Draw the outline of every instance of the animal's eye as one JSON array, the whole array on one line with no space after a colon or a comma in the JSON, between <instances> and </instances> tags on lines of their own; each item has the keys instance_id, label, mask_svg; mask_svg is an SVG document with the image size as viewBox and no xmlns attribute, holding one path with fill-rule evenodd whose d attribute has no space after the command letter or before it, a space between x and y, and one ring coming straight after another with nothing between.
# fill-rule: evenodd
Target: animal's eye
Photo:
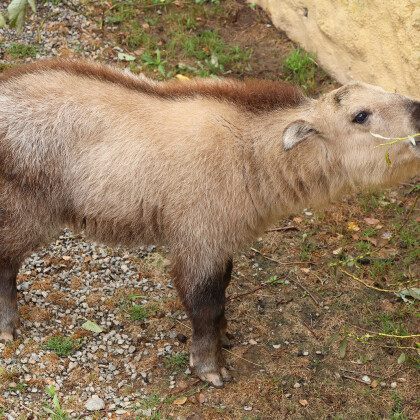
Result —
<instances>
[{"instance_id":1,"label":"animal's eye","mask_svg":"<svg viewBox=\"0 0 420 420\"><path fill-rule=\"evenodd\" d=\"M364 111L359 113L358 113L354 119L353 118L353 122L360 124L364 123L368 118L369 114L369 113Z\"/></svg>"}]
</instances>

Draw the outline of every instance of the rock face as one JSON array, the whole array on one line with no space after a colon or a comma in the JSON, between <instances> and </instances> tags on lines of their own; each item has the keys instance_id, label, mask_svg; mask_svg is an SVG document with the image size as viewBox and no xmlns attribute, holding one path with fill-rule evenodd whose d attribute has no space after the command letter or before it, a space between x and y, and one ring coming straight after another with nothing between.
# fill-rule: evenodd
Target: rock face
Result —
<instances>
[{"instance_id":1,"label":"rock face","mask_svg":"<svg viewBox=\"0 0 420 420\"><path fill-rule=\"evenodd\" d=\"M419 0L256 0L256 2L270 14L274 25L285 32L294 41L298 43L306 50L316 53L318 62L341 83L357 80L379 85L388 90L408 95L415 98L420 98L420 5Z\"/></svg>"}]
</instances>

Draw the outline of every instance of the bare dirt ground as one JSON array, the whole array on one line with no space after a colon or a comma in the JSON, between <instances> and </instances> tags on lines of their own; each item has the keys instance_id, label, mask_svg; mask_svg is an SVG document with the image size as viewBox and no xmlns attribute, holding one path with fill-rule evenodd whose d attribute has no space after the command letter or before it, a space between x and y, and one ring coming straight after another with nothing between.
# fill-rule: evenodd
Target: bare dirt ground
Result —
<instances>
[{"instance_id":1,"label":"bare dirt ground","mask_svg":"<svg viewBox=\"0 0 420 420\"><path fill-rule=\"evenodd\" d=\"M390 190L351 195L323 210L303 209L301 213L279 222L274 229L235 256L232 282L228 289L227 315L233 347L225 352L234 379L220 391L196 380L187 363L191 331L172 284L169 271L170 255L167 248L115 249L86 242L82 236L66 231L54 244L29 257L18 278L22 324L19 337L13 344L0 347L0 418L65 418L246 419L419 419L419 296L394 292L420 286L420 208L417 199L419 179ZM129 2L86 1L70 3L40 3L37 16L28 17L22 35L10 30L0 30L0 65L4 68L22 62L53 56L96 59L116 63L160 80L182 74L189 77L209 76L254 77L276 80L286 78L284 63L296 46L272 26L269 18L260 10L240 2L149 1ZM317 96L339 85L317 67L313 77L314 84L305 82L308 93ZM101 401L96 412L88 410L85 405L96 394ZM93 332L81 327L89 319L106 331ZM45 388L53 386L57 398L59 409ZM68 352L64 351L63 338L71 339ZM58 336L59 345L50 341Z\"/></svg>"}]
</instances>

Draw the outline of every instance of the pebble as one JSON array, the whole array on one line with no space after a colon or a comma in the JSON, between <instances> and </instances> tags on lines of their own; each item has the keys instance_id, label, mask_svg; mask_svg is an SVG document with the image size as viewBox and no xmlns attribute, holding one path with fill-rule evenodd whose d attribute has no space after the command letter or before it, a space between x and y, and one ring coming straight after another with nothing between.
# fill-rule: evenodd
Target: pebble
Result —
<instances>
[{"instance_id":1,"label":"pebble","mask_svg":"<svg viewBox=\"0 0 420 420\"><path fill-rule=\"evenodd\" d=\"M395 389L397 386L397 382L393 382L390 384L391 388Z\"/></svg>"},{"instance_id":2,"label":"pebble","mask_svg":"<svg viewBox=\"0 0 420 420\"><path fill-rule=\"evenodd\" d=\"M100 398L96 396L94 396L86 402L85 407L88 411L96 411L101 410L105 408L105 401Z\"/></svg>"},{"instance_id":3,"label":"pebble","mask_svg":"<svg viewBox=\"0 0 420 420\"><path fill-rule=\"evenodd\" d=\"M243 409L246 411L252 411L252 407L248 406L244 406Z\"/></svg>"},{"instance_id":4,"label":"pebble","mask_svg":"<svg viewBox=\"0 0 420 420\"><path fill-rule=\"evenodd\" d=\"M369 376L365 375L361 378L361 379L368 384L371 384L371 380Z\"/></svg>"}]
</instances>

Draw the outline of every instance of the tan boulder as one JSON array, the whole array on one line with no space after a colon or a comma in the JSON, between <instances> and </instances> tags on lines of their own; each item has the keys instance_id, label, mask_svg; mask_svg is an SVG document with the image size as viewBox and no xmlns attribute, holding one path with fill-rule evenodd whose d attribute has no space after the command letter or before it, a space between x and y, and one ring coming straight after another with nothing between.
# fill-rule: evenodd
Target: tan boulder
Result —
<instances>
[{"instance_id":1,"label":"tan boulder","mask_svg":"<svg viewBox=\"0 0 420 420\"><path fill-rule=\"evenodd\" d=\"M285 32L294 41L301 45L305 50L316 53L318 62L334 77L341 83L357 80L381 86L387 90L405 94L420 99L420 0L255 0L251 0L262 7L271 15L274 25Z\"/></svg>"}]
</instances>

